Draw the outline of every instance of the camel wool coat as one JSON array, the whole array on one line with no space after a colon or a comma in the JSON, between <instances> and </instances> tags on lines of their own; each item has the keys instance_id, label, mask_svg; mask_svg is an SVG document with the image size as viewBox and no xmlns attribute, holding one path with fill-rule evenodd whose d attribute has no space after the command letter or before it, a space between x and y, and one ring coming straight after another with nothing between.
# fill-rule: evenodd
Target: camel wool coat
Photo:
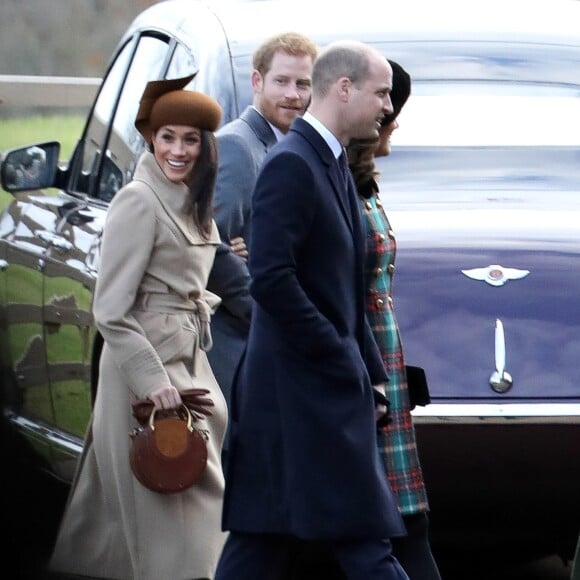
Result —
<instances>
[{"instance_id":1,"label":"camel wool coat","mask_svg":"<svg viewBox=\"0 0 580 580\"><path fill-rule=\"evenodd\" d=\"M215 222L209 240L203 239L182 209L187 193L185 185L172 183L166 178L152 154L147 152L140 159L132 182L119 191L110 205L103 235L101 261L93 308L96 324L106 341L100 363L98 391L83 453L71 491L50 564L52 570L98 578L130 580L144 580L212 578L226 537L220 526L224 482L220 457L227 419L226 403L213 375L203 349L208 347L209 316L219 303L219 298L205 289L220 237ZM211 416L196 423L197 427L208 430L208 463L200 481L185 491L168 495L158 494L142 486L131 472L129 460L130 433L137 424L132 416L131 402L146 397L154 389L169 381L178 389L207 388L214 403Z\"/></svg>"}]
</instances>

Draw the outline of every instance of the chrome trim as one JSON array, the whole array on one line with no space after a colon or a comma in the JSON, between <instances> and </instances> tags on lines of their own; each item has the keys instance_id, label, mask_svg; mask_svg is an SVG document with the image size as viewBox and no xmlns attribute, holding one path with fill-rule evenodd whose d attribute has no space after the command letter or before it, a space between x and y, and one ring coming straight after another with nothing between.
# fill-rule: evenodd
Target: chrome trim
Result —
<instances>
[{"instance_id":1,"label":"chrome trim","mask_svg":"<svg viewBox=\"0 0 580 580\"><path fill-rule=\"evenodd\" d=\"M416 407L411 413L416 424L437 423L545 423L559 424L564 423L580 424L580 403L524 403L502 404L484 403L458 404L432 403L424 407Z\"/></svg>"},{"instance_id":2,"label":"chrome trim","mask_svg":"<svg viewBox=\"0 0 580 580\"><path fill-rule=\"evenodd\" d=\"M528 275L531 271L513 268L509 268L496 264L483 268L479 268L464 270L460 270L464 275L472 279L477 280L484 281L490 285L496 287L503 286L507 281L512 280L521 279Z\"/></svg>"},{"instance_id":3,"label":"chrome trim","mask_svg":"<svg viewBox=\"0 0 580 580\"><path fill-rule=\"evenodd\" d=\"M34 436L48 441L74 454L81 455L83 448L83 441L72 437L63 433L51 430L43 424L33 422L21 416L8 412L5 417L18 429L29 433Z\"/></svg>"},{"instance_id":4,"label":"chrome trim","mask_svg":"<svg viewBox=\"0 0 580 580\"><path fill-rule=\"evenodd\" d=\"M511 375L505 370L506 358L506 350L504 329L501 320L496 318L495 333L495 370L490 377L490 385L495 392L504 393L513 387L513 381Z\"/></svg>"},{"instance_id":5,"label":"chrome trim","mask_svg":"<svg viewBox=\"0 0 580 580\"><path fill-rule=\"evenodd\" d=\"M62 237L52 232L46 231L41 231L36 234L39 238L50 246L63 251L69 251L73 249L73 244L69 241Z\"/></svg>"}]
</instances>

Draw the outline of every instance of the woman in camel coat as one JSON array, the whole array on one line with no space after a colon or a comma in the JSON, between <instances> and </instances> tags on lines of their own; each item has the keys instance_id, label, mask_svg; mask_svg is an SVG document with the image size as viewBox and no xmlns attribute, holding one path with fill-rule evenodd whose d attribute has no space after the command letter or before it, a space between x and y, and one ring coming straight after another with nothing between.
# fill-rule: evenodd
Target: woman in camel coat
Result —
<instances>
[{"instance_id":1,"label":"woman in camel coat","mask_svg":"<svg viewBox=\"0 0 580 580\"><path fill-rule=\"evenodd\" d=\"M205 352L212 345L208 321L220 298L204 290L220 239L210 212L216 168L216 149L213 135L222 114L218 104L204 94L182 90L190 78L148 83L135 124L153 150L142 155L131 183L118 192L111 204L103 234L101 264L93 306L95 321L106 342L101 357L98 390L84 451L70 495L50 565L51 570L97 578L132 580L184 580L212 578L225 537L220 526L224 480L219 459L228 416L225 401L212 373ZM169 409L181 405L180 391L194 388L207 389L211 415L198 419L195 426L208 431L208 463L199 483L181 492L165 495L146 489L132 474L129 461L130 432L137 426L130 404L139 399L148 399L159 409Z\"/></svg>"}]
</instances>

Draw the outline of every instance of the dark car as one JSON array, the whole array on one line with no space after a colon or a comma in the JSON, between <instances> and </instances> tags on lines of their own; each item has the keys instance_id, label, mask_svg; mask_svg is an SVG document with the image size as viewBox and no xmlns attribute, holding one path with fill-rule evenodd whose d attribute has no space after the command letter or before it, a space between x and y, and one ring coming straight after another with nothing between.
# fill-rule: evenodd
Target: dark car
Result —
<instances>
[{"instance_id":1,"label":"dark car","mask_svg":"<svg viewBox=\"0 0 580 580\"><path fill-rule=\"evenodd\" d=\"M15 196L0 218L0 359L6 419L30 440L56 476L70 482L82 447L95 390L102 341L93 324L91 301L99 266L100 238L108 204L120 187L130 179L144 144L133 124L140 96L147 80L197 73L190 86L214 96L223 106L223 123L235 118L251 100L251 51L268 35L287 30L303 31L322 45L335 39L354 38L370 43L409 70L413 80L412 96L399 118L391 156L380 163L382 197L399 243L393 296L408 363L425 368L433 402L413 411L431 504L434 544L458 552L472 544L503 552L572 555L580 523L580 81L580 1L508 2L332 3L273 0L234 3L172 0L153 5L134 20L116 49L76 149L68 163L59 166L59 144L46 142L5 153L1 169L2 185ZM127 215L127 228L140 227Z\"/></svg>"}]
</instances>

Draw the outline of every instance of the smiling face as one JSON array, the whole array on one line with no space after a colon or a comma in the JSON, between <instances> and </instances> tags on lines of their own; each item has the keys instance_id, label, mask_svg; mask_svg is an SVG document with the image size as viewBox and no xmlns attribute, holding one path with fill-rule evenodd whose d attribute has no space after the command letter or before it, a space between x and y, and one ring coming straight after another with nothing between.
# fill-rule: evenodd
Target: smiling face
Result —
<instances>
[{"instance_id":1,"label":"smiling face","mask_svg":"<svg viewBox=\"0 0 580 580\"><path fill-rule=\"evenodd\" d=\"M253 104L267 120L284 133L288 131L295 118L303 114L310 99L311 94L313 61L309 55L292 55L280 50L274 54L269 71L263 75L255 69L252 74L252 85L254 92Z\"/></svg>"},{"instance_id":2,"label":"smiling face","mask_svg":"<svg viewBox=\"0 0 580 580\"><path fill-rule=\"evenodd\" d=\"M155 159L168 179L173 183L186 182L190 177L201 151L201 130L194 127L182 125L167 125L159 128L154 135L152 141Z\"/></svg>"}]
</instances>

